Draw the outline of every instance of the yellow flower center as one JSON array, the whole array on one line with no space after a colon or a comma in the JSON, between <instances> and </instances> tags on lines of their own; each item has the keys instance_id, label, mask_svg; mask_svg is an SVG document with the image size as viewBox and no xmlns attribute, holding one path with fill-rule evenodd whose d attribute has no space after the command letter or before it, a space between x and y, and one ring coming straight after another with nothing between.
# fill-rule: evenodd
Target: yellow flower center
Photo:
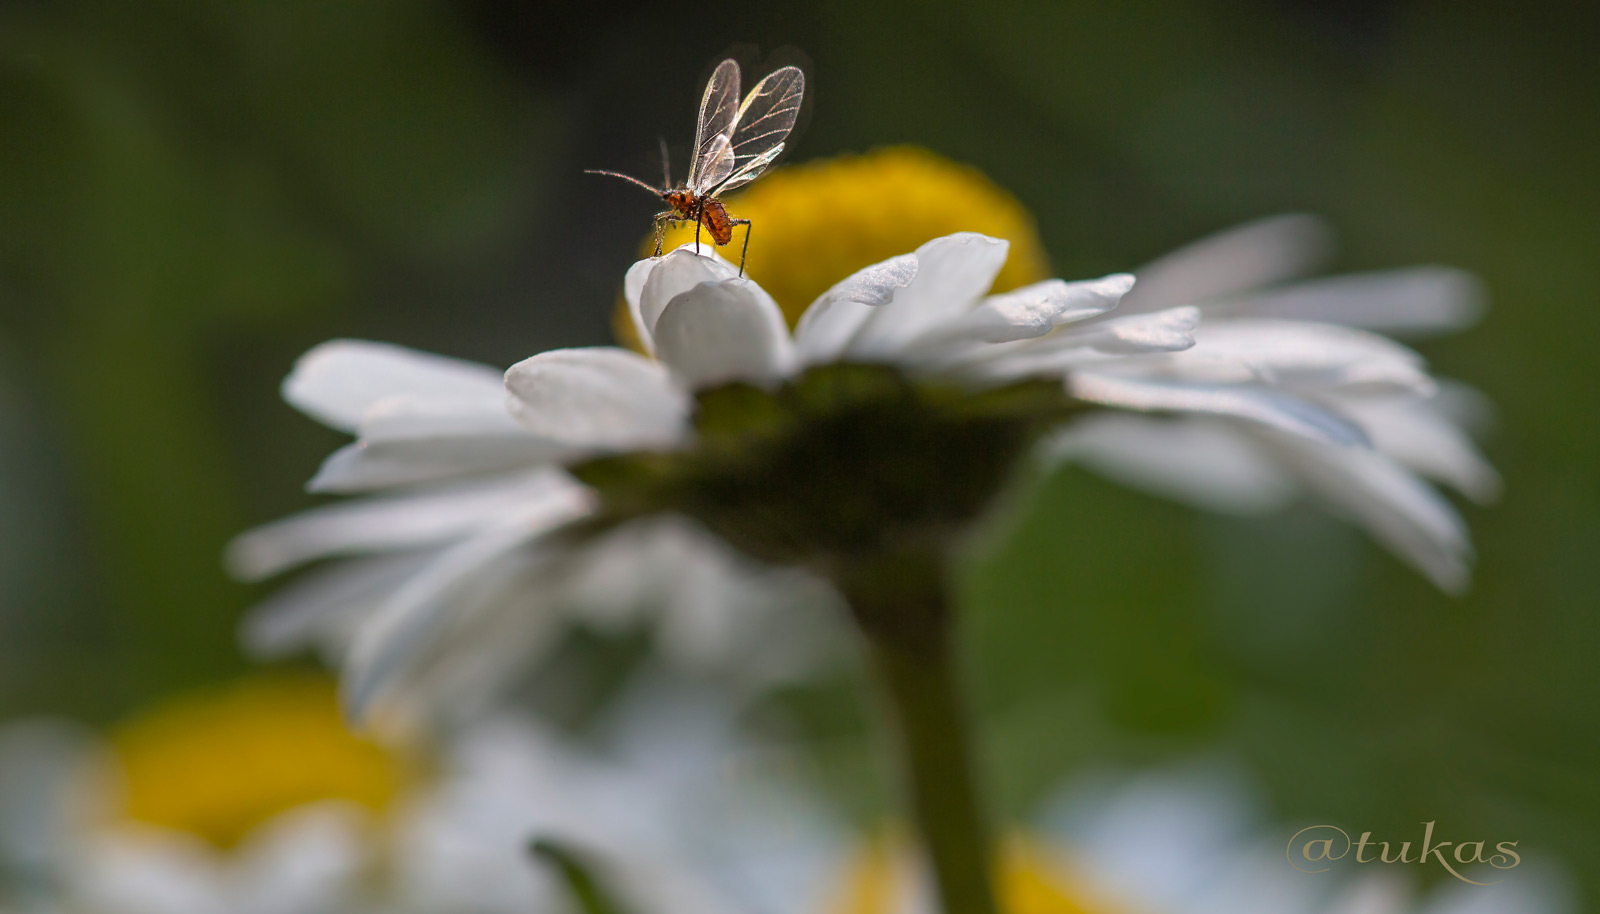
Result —
<instances>
[{"instance_id":1,"label":"yellow flower center","mask_svg":"<svg viewBox=\"0 0 1600 914\"><path fill-rule=\"evenodd\" d=\"M1000 908L1006 914L1129 914L1133 909L1096 891L1042 843L1023 837L1014 837L1005 843L996 886ZM868 846L851 866L843 889L827 909L830 914L895 914L906 909L905 849L896 841L878 841Z\"/></svg>"},{"instance_id":2,"label":"yellow flower center","mask_svg":"<svg viewBox=\"0 0 1600 914\"><path fill-rule=\"evenodd\" d=\"M282 675L256 679L187 696L142 712L116 728L111 740L121 783L122 814L126 819L193 833L222 848L229 848L260 824L289 809L324 800L344 800L378 812L396 795L406 778L401 762L375 745L351 735L341 719L334 685L323 677Z\"/></svg>"},{"instance_id":3,"label":"yellow flower center","mask_svg":"<svg viewBox=\"0 0 1600 914\"><path fill-rule=\"evenodd\" d=\"M835 283L863 267L909 252L928 240L960 231L980 232L1012 242L1008 259L996 282L995 291L1003 291L1048 278L1047 260L1032 217L1017 200L976 170L915 147L891 147L857 156L843 156L780 169L723 200L730 214L753 222L745 272L775 298L792 326L807 306ZM695 225L685 224L667 231L663 250L669 250L695 239ZM618 337L636 348L637 339L624 304L614 317ZM746 230L740 225L722 254L737 265ZM653 235L645 240L644 254L653 249Z\"/></svg>"}]
</instances>

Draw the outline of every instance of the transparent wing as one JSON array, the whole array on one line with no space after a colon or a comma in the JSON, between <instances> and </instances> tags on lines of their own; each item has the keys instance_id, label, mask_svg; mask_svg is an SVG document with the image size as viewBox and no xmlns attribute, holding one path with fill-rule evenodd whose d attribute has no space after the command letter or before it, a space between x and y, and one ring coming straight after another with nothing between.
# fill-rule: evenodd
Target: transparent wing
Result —
<instances>
[{"instance_id":1,"label":"transparent wing","mask_svg":"<svg viewBox=\"0 0 1600 914\"><path fill-rule=\"evenodd\" d=\"M722 182L734 171L735 159L730 140L727 134L716 134L703 150L699 163L698 173L692 176L687 186L694 194L700 194Z\"/></svg>"},{"instance_id":2,"label":"transparent wing","mask_svg":"<svg viewBox=\"0 0 1600 914\"><path fill-rule=\"evenodd\" d=\"M804 88L804 75L798 67L788 66L775 71L762 80L747 96L738 110L731 142L734 160L730 174L739 177L741 185L753 179L781 153L783 142L792 129L799 115ZM733 180L731 176L722 188L726 190Z\"/></svg>"},{"instance_id":3,"label":"transparent wing","mask_svg":"<svg viewBox=\"0 0 1600 914\"><path fill-rule=\"evenodd\" d=\"M705 86L697 122L694 147L691 154L687 186L693 189L705 184L703 179L707 164L716 157L718 146L729 144L739 112L740 71L736 61L728 58L718 65Z\"/></svg>"},{"instance_id":4,"label":"transparent wing","mask_svg":"<svg viewBox=\"0 0 1600 914\"><path fill-rule=\"evenodd\" d=\"M781 154L785 144L780 142L764 153L747 162L721 182L718 193L730 191L754 180ZM729 160L731 166L732 158L730 153Z\"/></svg>"}]
</instances>

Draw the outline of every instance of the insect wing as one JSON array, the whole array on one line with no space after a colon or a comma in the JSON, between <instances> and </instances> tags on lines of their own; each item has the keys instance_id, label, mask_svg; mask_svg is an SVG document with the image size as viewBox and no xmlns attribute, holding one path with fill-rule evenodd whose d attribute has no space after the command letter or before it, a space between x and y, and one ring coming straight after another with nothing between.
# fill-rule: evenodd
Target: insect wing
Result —
<instances>
[{"instance_id":1,"label":"insect wing","mask_svg":"<svg viewBox=\"0 0 1600 914\"><path fill-rule=\"evenodd\" d=\"M703 193L727 179L734 171L735 159L731 144L726 134L717 134L703 153L699 166L698 174L692 176L688 188L697 195Z\"/></svg>"},{"instance_id":2,"label":"insect wing","mask_svg":"<svg viewBox=\"0 0 1600 914\"><path fill-rule=\"evenodd\" d=\"M736 61L728 59L719 64L706 84L697 122L694 148L692 152L687 184L692 189L706 185L704 178L708 166L717 156L718 147L729 144L739 113L740 72ZM732 170L731 160L723 176Z\"/></svg>"},{"instance_id":3,"label":"insect wing","mask_svg":"<svg viewBox=\"0 0 1600 914\"><path fill-rule=\"evenodd\" d=\"M756 179L778 156L783 150L784 144L780 142L763 154L747 162L723 181L717 189L718 194L738 188Z\"/></svg>"},{"instance_id":4,"label":"insect wing","mask_svg":"<svg viewBox=\"0 0 1600 914\"><path fill-rule=\"evenodd\" d=\"M804 75L798 67L788 66L775 71L760 82L744 100L737 113L731 142L734 155L734 174L745 175L745 171L759 161L762 169L774 159L798 118L804 90ZM751 180L760 172L756 170L744 179Z\"/></svg>"}]
</instances>

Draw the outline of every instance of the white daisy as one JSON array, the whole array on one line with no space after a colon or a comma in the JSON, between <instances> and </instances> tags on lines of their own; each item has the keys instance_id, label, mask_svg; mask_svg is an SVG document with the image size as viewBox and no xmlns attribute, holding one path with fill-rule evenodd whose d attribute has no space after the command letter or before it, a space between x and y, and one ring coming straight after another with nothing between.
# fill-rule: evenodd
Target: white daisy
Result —
<instances>
[{"instance_id":1,"label":"white daisy","mask_svg":"<svg viewBox=\"0 0 1600 914\"><path fill-rule=\"evenodd\" d=\"M512 367L500 382L494 369L376 344L336 341L311 351L285 383L285 398L312 416L360 437L327 460L311 488L331 492L403 491L317 510L243 535L229 553L236 572L257 578L315 558L364 556L326 570L258 615L250 637L260 646L286 646L317 632L355 632L345 660L353 710L402 694L480 694L548 642L558 610L622 592L659 594L686 653L734 655L768 669L761 647L793 639L731 637L731 619L758 633L781 613L758 613L759 597L821 591L812 578L763 570L733 556L725 544L776 567L802 568L846 592L882 578L884 556L940 556L981 512L1043 428L1064 427L1051 452L1085 459L1121 476L1240 505L1272 504L1297 485L1323 492L1447 587L1463 581L1468 547L1458 517L1403 464L1487 492L1493 475L1427 398L1435 389L1414 353L1372 332L1284 317L1366 305L1397 285L1371 278L1220 303L1211 300L1282 272L1285 259L1269 244L1289 222L1247 231L1152 268L1138 291L1128 273L1082 282L1048 280L998 295L986 294L1007 257L1007 242L966 232L937 239L841 280L806 309L792 335L772 298L706 247L687 246L629 269L624 292L645 355L609 346L543 352ZM1463 279L1407 273L1409 313L1421 323L1460 316L1438 304L1437 288ZM1203 329L1193 300L1227 317ZM639 558L655 550L674 557L655 566Z\"/></svg>"}]
</instances>

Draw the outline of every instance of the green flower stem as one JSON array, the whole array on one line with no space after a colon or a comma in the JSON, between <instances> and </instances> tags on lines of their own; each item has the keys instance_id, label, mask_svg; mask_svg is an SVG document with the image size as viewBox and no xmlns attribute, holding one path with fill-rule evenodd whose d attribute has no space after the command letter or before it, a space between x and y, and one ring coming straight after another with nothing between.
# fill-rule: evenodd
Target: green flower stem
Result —
<instances>
[{"instance_id":1,"label":"green flower stem","mask_svg":"<svg viewBox=\"0 0 1600 914\"><path fill-rule=\"evenodd\" d=\"M853 604L866 636L871 662L879 679L898 744L901 767L912 811L935 880L943 914L997 914L992 881L990 832L979 794L968 720L961 693L949 614L942 586L929 588L907 588L911 594L921 594L915 607L902 598L895 607L883 604L895 589L881 587L865 602L858 593Z\"/></svg>"}]
</instances>

